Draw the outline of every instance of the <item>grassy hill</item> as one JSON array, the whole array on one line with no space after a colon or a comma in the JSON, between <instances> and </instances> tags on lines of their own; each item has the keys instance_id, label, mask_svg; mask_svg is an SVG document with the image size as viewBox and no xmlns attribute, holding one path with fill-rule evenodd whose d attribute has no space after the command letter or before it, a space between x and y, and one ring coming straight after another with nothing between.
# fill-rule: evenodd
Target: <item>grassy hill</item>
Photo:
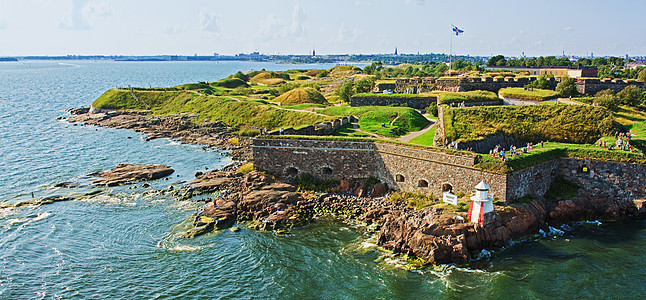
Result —
<instances>
[{"instance_id":1,"label":"grassy hill","mask_svg":"<svg viewBox=\"0 0 646 300\"><path fill-rule=\"evenodd\" d=\"M476 141L500 133L522 140L531 141L538 141L543 140L568 142L573 143L593 143L601 137L611 135L614 131L612 114L606 108L588 106L562 105L539 106L535 105L523 105L519 106L512 106L480 107L456 109L452 108L445 108L444 117L445 135L451 140L462 142Z\"/></svg>"},{"instance_id":2,"label":"grassy hill","mask_svg":"<svg viewBox=\"0 0 646 300\"><path fill-rule=\"evenodd\" d=\"M499 94L504 97L529 100L542 101L550 100L558 98L561 95L557 92L552 90L539 89L527 90L523 88L506 88L499 90Z\"/></svg>"},{"instance_id":3,"label":"grassy hill","mask_svg":"<svg viewBox=\"0 0 646 300\"><path fill-rule=\"evenodd\" d=\"M320 92L315 89L311 87L303 87L290 90L283 94L277 97L272 101L279 102L283 105L293 105L309 103L320 104L326 104L328 103L324 96Z\"/></svg>"}]
</instances>

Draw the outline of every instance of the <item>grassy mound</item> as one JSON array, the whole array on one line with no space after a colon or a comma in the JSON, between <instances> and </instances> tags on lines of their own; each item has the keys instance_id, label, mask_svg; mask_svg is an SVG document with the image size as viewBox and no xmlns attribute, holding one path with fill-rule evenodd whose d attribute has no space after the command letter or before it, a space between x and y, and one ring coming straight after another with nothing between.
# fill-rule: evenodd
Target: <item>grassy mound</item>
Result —
<instances>
[{"instance_id":1,"label":"grassy mound","mask_svg":"<svg viewBox=\"0 0 646 300\"><path fill-rule=\"evenodd\" d=\"M484 102L503 102L495 93L487 91L475 90L477 91L461 92L455 92L443 93L439 94L438 99L438 103L441 104L459 103L463 102L467 103Z\"/></svg>"},{"instance_id":2,"label":"grassy mound","mask_svg":"<svg viewBox=\"0 0 646 300\"><path fill-rule=\"evenodd\" d=\"M602 136L610 135L614 132L612 115L607 109L599 107L570 105L544 106L523 105L523 106L489 107L480 107L456 109L448 108L444 109L444 118L445 134L449 139L460 142L465 142L481 140L487 137L501 133L507 136L511 136L519 140L532 141L546 140L573 143L593 143Z\"/></svg>"},{"instance_id":3,"label":"grassy mound","mask_svg":"<svg viewBox=\"0 0 646 300\"><path fill-rule=\"evenodd\" d=\"M276 86L284 83L290 79L289 73L282 73L270 71L256 71L258 72L253 72L249 74L251 83L269 86Z\"/></svg>"},{"instance_id":4,"label":"grassy mound","mask_svg":"<svg viewBox=\"0 0 646 300\"><path fill-rule=\"evenodd\" d=\"M127 90L121 89L112 89L107 91L96 100L94 101L92 105L97 108L116 109L139 110L145 110L146 106L140 102L137 101ZM170 91L166 92L162 91L147 91L135 90L134 93L139 99L147 104L152 108L159 107L171 99L181 101L191 99L195 94L188 91Z\"/></svg>"},{"instance_id":5,"label":"grassy mound","mask_svg":"<svg viewBox=\"0 0 646 300\"><path fill-rule=\"evenodd\" d=\"M341 107L331 106L324 109L316 110L320 113L332 116L342 116L353 115L359 118L358 125L362 130L389 137L396 137L407 134L408 132L421 130L430 122L415 110L407 107L387 107L375 106L353 107Z\"/></svg>"},{"instance_id":6,"label":"grassy mound","mask_svg":"<svg viewBox=\"0 0 646 300\"><path fill-rule=\"evenodd\" d=\"M317 123L331 121L334 117L327 117L309 113L278 109L260 101L237 101L225 98L203 95L199 95L189 91L134 91L138 98L150 105L153 113L162 115L179 113L190 113L199 114L201 119L208 118L212 121L221 121L234 127L249 125L260 127L265 127L271 130L280 128L299 127ZM112 89L100 96L92 105L98 108L138 110L146 110L145 106L133 98L127 90Z\"/></svg>"},{"instance_id":7,"label":"grassy mound","mask_svg":"<svg viewBox=\"0 0 646 300\"><path fill-rule=\"evenodd\" d=\"M533 91L527 90L523 88L504 88L499 91L499 94L504 97L520 99L528 100L543 101L550 100L558 98L560 94L556 91L540 89L533 89Z\"/></svg>"},{"instance_id":8,"label":"grassy mound","mask_svg":"<svg viewBox=\"0 0 646 300\"><path fill-rule=\"evenodd\" d=\"M244 80L237 78L227 78L229 79L224 79L219 81L213 82L212 85L218 87L230 88L232 89L240 87L249 87L249 86Z\"/></svg>"},{"instance_id":9,"label":"grassy mound","mask_svg":"<svg viewBox=\"0 0 646 300\"><path fill-rule=\"evenodd\" d=\"M293 105L309 103L320 104L326 104L328 103L325 98L320 92L315 89L311 87L305 87L301 88L297 88L290 90L274 99L274 101L279 102L283 105Z\"/></svg>"}]
</instances>

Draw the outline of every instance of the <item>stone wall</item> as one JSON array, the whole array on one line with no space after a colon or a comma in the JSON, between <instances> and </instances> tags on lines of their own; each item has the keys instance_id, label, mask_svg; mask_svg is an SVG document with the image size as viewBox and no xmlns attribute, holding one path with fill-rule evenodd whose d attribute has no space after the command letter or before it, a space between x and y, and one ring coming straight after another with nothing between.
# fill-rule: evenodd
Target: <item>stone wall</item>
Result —
<instances>
[{"instance_id":1,"label":"stone wall","mask_svg":"<svg viewBox=\"0 0 646 300\"><path fill-rule=\"evenodd\" d=\"M522 87L528 84L535 79L530 77L508 78L493 78L489 77L483 78L457 78L401 78L396 80L395 87L396 92L413 94L427 92L435 90L444 91L457 92L479 90L491 91L497 93L501 88L516 87ZM610 89L617 92L629 85L635 85L644 90L644 82L632 80L623 81L623 80L598 79L594 78L578 78L576 81L578 91L583 94L593 95L599 91L606 89ZM558 82L560 82L560 78L549 78L549 82L550 86L555 87Z\"/></svg>"},{"instance_id":2,"label":"stone wall","mask_svg":"<svg viewBox=\"0 0 646 300\"><path fill-rule=\"evenodd\" d=\"M593 95L602 90L609 89L618 92L622 90L626 87L630 85L635 85L643 91L644 89L644 82L631 80L618 80L602 79L585 78L577 80L576 84L578 92L584 94Z\"/></svg>"},{"instance_id":3,"label":"stone wall","mask_svg":"<svg viewBox=\"0 0 646 300\"><path fill-rule=\"evenodd\" d=\"M254 163L257 168L272 172L279 176L293 176L308 173L320 178L337 179L350 179L374 177L385 183L392 189L419 192L439 196L447 188L451 188L454 193L461 192L469 195L482 179L490 188L490 195L496 199L505 201L531 194L543 196L549 188L556 176L562 176L580 186L590 195L611 196L626 200L646 198L646 165L564 158L542 164L508 174L499 174L487 172L474 167L475 157L459 156L428 150L384 143L337 141L272 139L253 139L252 146ZM582 172L584 166L592 172Z\"/></svg>"},{"instance_id":4,"label":"stone wall","mask_svg":"<svg viewBox=\"0 0 646 300\"><path fill-rule=\"evenodd\" d=\"M284 129L283 134L286 135L300 135L323 136L329 135L341 127L353 122L357 121L355 117L349 116L338 119L324 123L320 123L296 129L294 128L288 128ZM275 130L268 133L270 135L279 135L281 131Z\"/></svg>"},{"instance_id":5,"label":"stone wall","mask_svg":"<svg viewBox=\"0 0 646 300\"><path fill-rule=\"evenodd\" d=\"M490 173L474 168L475 157L466 157L384 143L302 140L272 139L253 139L252 144L254 163L257 168L275 173L280 176L295 176L299 174L308 173L320 178L349 179L374 177L385 183L392 189L421 192L427 194L432 193L438 197L446 187L450 187L453 191L469 194L482 179L491 187L490 193L502 201L506 199L505 175Z\"/></svg>"},{"instance_id":6,"label":"stone wall","mask_svg":"<svg viewBox=\"0 0 646 300\"><path fill-rule=\"evenodd\" d=\"M395 95L390 96L386 94L382 95L376 96L352 96L350 102L351 106L355 107L362 106L386 106L394 104L401 105L405 105L412 108L419 109L423 109L427 108L431 104L437 103L437 96L404 97L399 97Z\"/></svg>"},{"instance_id":7,"label":"stone wall","mask_svg":"<svg viewBox=\"0 0 646 300\"><path fill-rule=\"evenodd\" d=\"M570 181L575 183L582 187L586 192L593 196L609 196L623 200L627 200L642 199L646 198L646 165L642 164L634 164L604 161L600 161L576 159L565 158L560 160L560 168L556 174L563 176ZM583 172L584 165L588 170L588 172Z\"/></svg>"}]
</instances>

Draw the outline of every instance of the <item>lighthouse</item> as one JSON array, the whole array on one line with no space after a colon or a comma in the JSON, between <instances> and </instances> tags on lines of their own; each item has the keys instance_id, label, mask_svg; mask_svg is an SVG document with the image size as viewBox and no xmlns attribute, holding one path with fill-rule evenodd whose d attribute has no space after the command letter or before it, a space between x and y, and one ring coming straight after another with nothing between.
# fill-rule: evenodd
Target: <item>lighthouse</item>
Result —
<instances>
[{"instance_id":1,"label":"lighthouse","mask_svg":"<svg viewBox=\"0 0 646 300\"><path fill-rule=\"evenodd\" d=\"M482 180L475 188L476 190L475 195L470 197L472 201L467 215L470 222L479 224L484 226L485 220L484 215L488 213L493 211L493 199L488 196L488 192L489 188Z\"/></svg>"}]
</instances>

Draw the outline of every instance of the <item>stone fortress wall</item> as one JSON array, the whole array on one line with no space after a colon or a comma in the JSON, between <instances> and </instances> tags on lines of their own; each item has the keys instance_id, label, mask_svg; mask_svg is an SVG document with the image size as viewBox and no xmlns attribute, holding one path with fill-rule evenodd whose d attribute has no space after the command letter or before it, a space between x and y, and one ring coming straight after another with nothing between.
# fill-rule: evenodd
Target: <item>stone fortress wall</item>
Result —
<instances>
[{"instance_id":1,"label":"stone fortress wall","mask_svg":"<svg viewBox=\"0 0 646 300\"><path fill-rule=\"evenodd\" d=\"M607 193L624 198L631 199L646 197L646 165L571 159L560 159L508 174L500 174L483 171L474 167L476 161L475 157L460 156L418 148L386 143L295 139L253 139L252 144L253 159L256 168L274 173L279 176L292 177L307 173L319 178L332 179L352 179L374 177L396 190L413 191L439 196L448 189L469 194L482 179L490 186L490 194L498 200L506 201L532 194L543 196L556 176L562 176L580 185L590 194L597 195ZM582 171L584 166L594 174Z\"/></svg>"},{"instance_id":2,"label":"stone fortress wall","mask_svg":"<svg viewBox=\"0 0 646 300\"><path fill-rule=\"evenodd\" d=\"M395 86L395 91L406 94L415 94L433 91L435 90L455 92L464 91L482 90L491 91L497 93L501 88L516 87L523 87L535 79L529 77L507 78L495 78L487 77L485 78L402 78L396 79ZM587 78L576 78L577 89L580 93L592 95L599 91L606 89L610 89L617 92L629 85L634 85L644 90L644 83L640 81L630 80L618 80ZM548 80L553 87L560 81L560 78L553 77Z\"/></svg>"}]
</instances>

